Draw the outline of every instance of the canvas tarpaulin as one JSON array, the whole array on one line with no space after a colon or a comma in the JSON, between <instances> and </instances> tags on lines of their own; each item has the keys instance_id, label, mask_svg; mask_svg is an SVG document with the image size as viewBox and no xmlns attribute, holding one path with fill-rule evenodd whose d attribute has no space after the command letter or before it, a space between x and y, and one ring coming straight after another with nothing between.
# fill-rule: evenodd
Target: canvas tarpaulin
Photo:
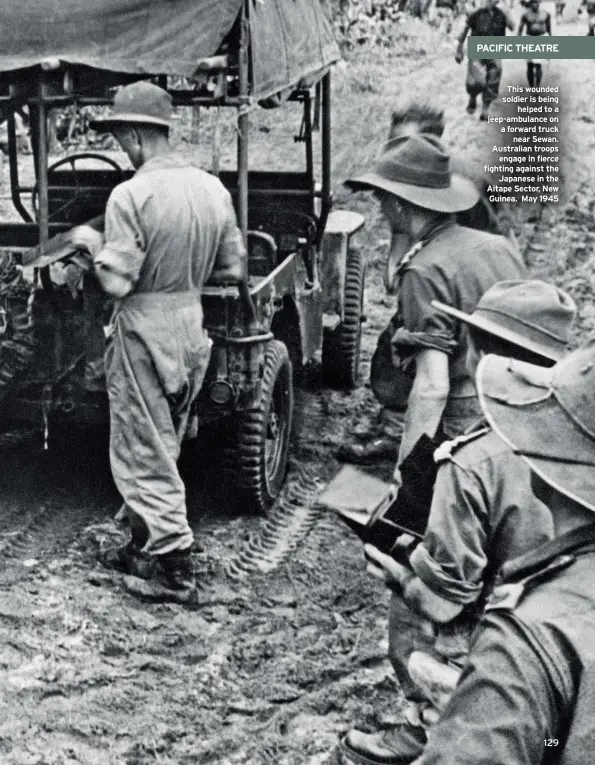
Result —
<instances>
[{"instance_id":1,"label":"canvas tarpaulin","mask_svg":"<svg viewBox=\"0 0 595 765\"><path fill-rule=\"evenodd\" d=\"M295 85L302 79L307 80L340 58L340 53L329 22L322 10L320 0L253 0L250 11L254 91L262 98L268 96Z\"/></svg>"},{"instance_id":2,"label":"canvas tarpaulin","mask_svg":"<svg viewBox=\"0 0 595 765\"><path fill-rule=\"evenodd\" d=\"M31 67L52 56L71 64L81 64L113 72L148 74L162 73L189 76L195 71L197 59L213 55L232 26L242 5L242 0L0 0L0 72Z\"/></svg>"},{"instance_id":3,"label":"canvas tarpaulin","mask_svg":"<svg viewBox=\"0 0 595 765\"><path fill-rule=\"evenodd\" d=\"M55 58L72 65L84 65L113 72L132 74L173 74L190 77L195 71L197 60L214 54L233 25L242 7L242 0L3 0L0 4L0 73L30 68L49 58ZM320 0L250 0L250 19L252 42L252 82L254 95L260 98L294 85L302 79L320 71L340 57L330 25L322 11Z\"/></svg>"}]
</instances>

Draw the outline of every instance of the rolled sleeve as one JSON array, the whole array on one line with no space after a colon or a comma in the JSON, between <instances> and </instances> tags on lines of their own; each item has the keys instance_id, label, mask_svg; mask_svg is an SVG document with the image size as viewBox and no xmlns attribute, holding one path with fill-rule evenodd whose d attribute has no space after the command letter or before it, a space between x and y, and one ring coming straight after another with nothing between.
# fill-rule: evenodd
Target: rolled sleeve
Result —
<instances>
[{"instance_id":1,"label":"rolled sleeve","mask_svg":"<svg viewBox=\"0 0 595 765\"><path fill-rule=\"evenodd\" d=\"M485 549L487 542L487 512L480 487L475 477L452 462L446 462L439 468L427 528L422 542L411 555L410 562L414 571L427 587L441 597L459 605L467 605L475 602L481 593L487 560Z\"/></svg>"},{"instance_id":2,"label":"rolled sleeve","mask_svg":"<svg viewBox=\"0 0 595 765\"><path fill-rule=\"evenodd\" d=\"M451 317L441 312L432 305L432 300L438 300L449 303L449 299L425 270L412 268L403 275L399 292L399 300L401 319L400 326L393 337L393 344L403 350L413 351L420 348L441 350L451 356L458 346L456 335L456 321Z\"/></svg>"},{"instance_id":3,"label":"rolled sleeve","mask_svg":"<svg viewBox=\"0 0 595 765\"><path fill-rule=\"evenodd\" d=\"M145 258L145 239L134 202L131 196L125 188L118 186L112 193L107 204L105 216L105 243L102 249L94 259L95 267L107 270L125 279L134 285L138 280L141 268Z\"/></svg>"}]
</instances>

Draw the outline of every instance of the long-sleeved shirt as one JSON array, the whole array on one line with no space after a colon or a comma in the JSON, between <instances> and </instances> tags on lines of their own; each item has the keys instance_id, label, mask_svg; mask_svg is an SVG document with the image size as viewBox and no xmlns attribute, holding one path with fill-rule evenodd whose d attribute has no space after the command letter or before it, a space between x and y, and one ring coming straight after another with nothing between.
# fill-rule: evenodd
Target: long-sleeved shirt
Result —
<instances>
[{"instance_id":1,"label":"long-sleeved shirt","mask_svg":"<svg viewBox=\"0 0 595 765\"><path fill-rule=\"evenodd\" d=\"M190 161L173 153L153 158L144 164L131 179L118 185L110 195L105 214L105 245L94 261L96 267L103 267L130 281L133 293L200 291L217 263L244 256L244 246L230 195L218 178L192 165Z\"/></svg>"}]
</instances>

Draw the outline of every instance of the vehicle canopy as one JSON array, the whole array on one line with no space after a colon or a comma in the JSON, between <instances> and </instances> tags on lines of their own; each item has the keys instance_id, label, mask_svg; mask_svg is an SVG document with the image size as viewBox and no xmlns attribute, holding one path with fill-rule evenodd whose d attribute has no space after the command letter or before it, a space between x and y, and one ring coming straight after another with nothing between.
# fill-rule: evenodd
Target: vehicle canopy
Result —
<instances>
[{"instance_id":1,"label":"vehicle canopy","mask_svg":"<svg viewBox=\"0 0 595 765\"><path fill-rule=\"evenodd\" d=\"M250 29L250 95L260 100L294 87L305 81L318 79L340 55L330 24L323 11L320 0L92 0L3 0L0 15L0 81L11 82L36 72L46 61L53 60L69 67L83 67L102 72L123 75L174 75L191 77L195 74L198 61L216 55L236 29L244 5Z\"/></svg>"}]
</instances>

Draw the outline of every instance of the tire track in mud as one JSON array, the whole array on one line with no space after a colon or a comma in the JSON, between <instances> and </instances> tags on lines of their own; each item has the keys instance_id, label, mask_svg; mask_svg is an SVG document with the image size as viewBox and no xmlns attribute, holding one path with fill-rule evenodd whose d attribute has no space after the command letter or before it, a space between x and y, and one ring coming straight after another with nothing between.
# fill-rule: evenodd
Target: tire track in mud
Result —
<instances>
[{"instance_id":1,"label":"tire track in mud","mask_svg":"<svg viewBox=\"0 0 595 765\"><path fill-rule=\"evenodd\" d=\"M0 453L5 457L5 468L12 475L0 485L0 519L0 556L13 559L34 558L71 547L80 533L90 522L105 519L104 487L97 486L98 493L89 491L92 477L82 476L73 465L75 480L64 490L64 477L57 474L69 468L70 458L39 450L43 438L38 429L0 434ZM321 477L321 455L336 438L337 422L332 416L329 400L330 391L323 389L308 390L300 389L298 415L304 431L303 440L297 435L295 452L288 477L280 497L270 513L261 520L256 530L225 564L224 570L231 579L240 579L253 572L268 573L274 570L299 547L324 515L317 503L317 498L326 483ZM314 446L311 439L313 432L317 436ZM91 466L84 474L96 469Z\"/></svg>"},{"instance_id":2,"label":"tire track in mud","mask_svg":"<svg viewBox=\"0 0 595 765\"><path fill-rule=\"evenodd\" d=\"M34 538L39 536L50 519L50 507L46 504L41 504L28 513L26 519L19 523L18 516L22 514L21 510L17 505L8 509L8 525L17 525L17 530L0 533L0 557L7 558L26 557L31 548ZM3 518L3 526L7 526L5 516ZM2 508L3 515L7 508Z\"/></svg>"},{"instance_id":3,"label":"tire track in mud","mask_svg":"<svg viewBox=\"0 0 595 765\"><path fill-rule=\"evenodd\" d=\"M224 567L227 576L235 580L243 578L253 572L270 573L286 560L305 540L324 516L317 499L325 484L320 469L321 465L320 456L309 454L310 444L299 444L294 462L297 467L295 474L290 474L279 498L266 518L262 520L258 528L236 552ZM323 446L331 437L331 427L336 424L331 417L327 397L329 392L322 390L309 391L301 389L299 420L308 423L308 432L318 434L318 440Z\"/></svg>"},{"instance_id":4,"label":"tire track in mud","mask_svg":"<svg viewBox=\"0 0 595 765\"><path fill-rule=\"evenodd\" d=\"M13 559L37 558L70 550L84 527L93 520L97 521L104 515L111 496L106 470L94 457L94 451L77 446L77 441L65 442L54 449L43 449L43 434L38 427L0 434L0 452L3 462L3 472L0 476L0 558Z\"/></svg>"},{"instance_id":5,"label":"tire track in mud","mask_svg":"<svg viewBox=\"0 0 595 765\"><path fill-rule=\"evenodd\" d=\"M43 527L49 508L47 504L42 502L35 506L29 511L24 513L22 505L16 498L3 498L0 504L1 525L3 530L0 534L0 557L5 558L12 558L20 556L27 552L31 538ZM15 431L9 431L0 434L0 451L5 467L13 464L18 465L19 453L26 454L25 450L36 440L40 438L39 429L24 429Z\"/></svg>"}]
</instances>

